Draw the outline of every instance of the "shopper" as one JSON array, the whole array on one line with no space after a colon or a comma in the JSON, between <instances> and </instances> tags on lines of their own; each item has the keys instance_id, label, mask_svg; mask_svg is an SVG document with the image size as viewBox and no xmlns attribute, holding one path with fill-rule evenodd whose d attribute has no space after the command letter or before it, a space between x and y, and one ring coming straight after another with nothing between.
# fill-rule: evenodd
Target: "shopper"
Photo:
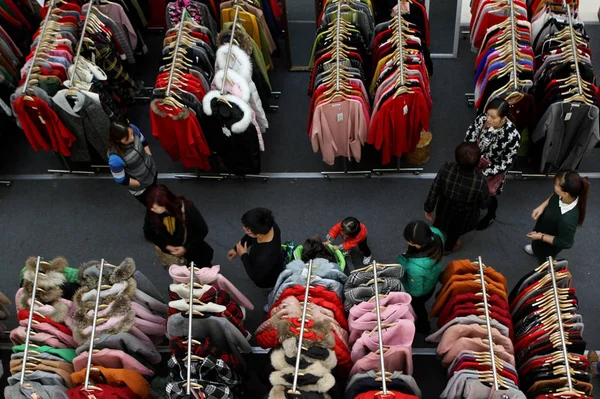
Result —
<instances>
[{"instance_id":1,"label":"shopper","mask_svg":"<svg viewBox=\"0 0 600 399\"><path fill-rule=\"evenodd\" d=\"M478 167L487 179L488 187L491 198L487 214L478 222L477 230L484 230L494 222L498 205L497 196L502 192L507 171L512 167L519 149L521 137L514 124L508 119L509 109L509 104L502 99L496 98L489 103L484 114L479 115L467 131L464 142L476 142L481 150L481 158Z\"/></svg>"},{"instance_id":2,"label":"shopper","mask_svg":"<svg viewBox=\"0 0 600 399\"><path fill-rule=\"evenodd\" d=\"M264 208L254 208L245 213L241 219L244 231L246 233L233 249L229 250L227 257L230 261L239 256L249 277L254 283L258 287L263 289L265 294L268 295L274 286L280 273L283 269L284 258L282 250L281 233L279 228L275 221L271 210Z\"/></svg>"},{"instance_id":3,"label":"shopper","mask_svg":"<svg viewBox=\"0 0 600 399\"><path fill-rule=\"evenodd\" d=\"M198 267L211 267L213 257L213 248L205 240L209 230L204 218L191 201L175 195L164 185L148 187L146 196L148 208L144 224L144 236L155 245L155 250L160 261L167 268L174 264L181 265L193 263Z\"/></svg>"},{"instance_id":4,"label":"shopper","mask_svg":"<svg viewBox=\"0 0 600 399\"><path fill-rule=\"evenodd\" d=\"M344 242L340 245L333 245L334 250L340 249L344 255L348 255L353 248L358 247L363 256L363 265L368 265L372 259L372 254L367 243L367 230L364 224L362 224L356 217L346 217L343 221L338 223L331 228L328 235L325 244L330 244L339 236L341 236Z\"/></svg>"},{"instance_id":5,"label":"shopper","mask_svg":"<svg viewBox=\"0 0 600 399\"><path fill-rule=\"evenodd\" d=\"M320 258L324 259L332 263L338 263L338 259L336 257L331 244L327 245L323 241L320 236L314 236L305 240L303 245L302 250L301 260L306 263L310 261L315 259Z\"/></svg>"},{"instance_id":6,"label":"shopper","mask_svg":"<svg viewBox=\"0 0 600 399\"><path fill-rule=\"evenodd\" d=\"M444 232L446 236L445 245L445 256L457 250L462 246L459 237L475 229L479 221L480 209L486 208L490 198L486 180L481 171L477 169L481 154L479 147L474 143L460 143L455 150L455 162L445 163L437 174L431 186L424 208L426 218L432 221L434 226ZM435 219L432 213L435 209Z\"/></svg>"},{"instance_id":7,"label":"shopper","mask_svg":"<svg viewBox=\"0 0 600 399\"><path fill-rule=\"evenodd\" d=\"M444 267L440 262L443 256L444 236L440 230L422 221L412 221L404 228L404 237L408 244L407 252L398 257L397 262L403 266L405 270L402 282L406 290L412 297L412 305L416 315L416 331L428 335L431 329L425 304L432 297L440 275Z\"/></svg>"},{"instance_id":8,"label":"shopper","mask_svg":"<svg viewBox=\"0 0 600 399\"><path fill-rule=\"evenodd\" d=\"M525 246L525 250L528 254L536 256L540 264L546 261L547 256L556 257L564 249L573 247L576 229L583 224L585 218L589 187L589 181L587 177L581 177L577 172L569 170L567 171L559 171L554 178L554 193L545 201L533 211L531 216L536 222L534 230L526 235L533 242Z\"/></svg>"},{"instance_id":9,"label":"shopper","mask_svg":"<svg viewBox=\"0 0 600 399\"><path fill-rule=\"evenodd\" d=\"M156 184L157 178L157 171L151 151L146 140L140 131L136 126L125 121L116 121L111 124L109 135L108 152L108 159L110 170L116 182L123 185L127 186L129 190L140 203L146 205L146 197L145 193L147 188Z\"/></svg>"}]
</instances>

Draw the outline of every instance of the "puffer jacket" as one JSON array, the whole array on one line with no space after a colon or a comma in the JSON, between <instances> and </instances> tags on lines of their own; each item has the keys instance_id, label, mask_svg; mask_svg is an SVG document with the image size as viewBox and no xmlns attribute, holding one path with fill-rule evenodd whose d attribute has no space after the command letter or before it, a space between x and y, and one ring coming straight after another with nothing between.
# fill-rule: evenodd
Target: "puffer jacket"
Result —
<instances>
[{"instance_id":1,"label":"puffer jacket","mask_svg":"<svg viewBox=\"0 0 600 399\"><path fill-rule=\"evenodd\" d=\"M434 290L443 269L443 265L430 258L425 257L419 258L408 258L401 254L396 261L405 268L405 273L402 279L402 282L406 290L411 296L416 297L423 296ZM440 237L443 244L445 240L443 233L435 227L431 227L432 232Z\"/></svg>"}]
</instances>

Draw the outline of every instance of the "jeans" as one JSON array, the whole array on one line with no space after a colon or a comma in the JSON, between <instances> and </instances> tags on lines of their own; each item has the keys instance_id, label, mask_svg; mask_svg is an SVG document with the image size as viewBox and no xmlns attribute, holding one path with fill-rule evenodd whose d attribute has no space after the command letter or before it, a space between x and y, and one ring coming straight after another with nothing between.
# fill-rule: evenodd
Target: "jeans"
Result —
<instances>
[{"instance_id":1,"label":"jeans","mask_svg":"<svg viewBox=\"0 0 600 399\"><path fill-rule=\"evenodd\" d=\"M416 315L417 319L415 324L417 332L425 333L427 334L430 332L431 328L428 317L428 313L425 306L427 301L434 295L435 289L434 289L424 295L416 297L412 297L411 303Z\"/></svg>"}]
</instances>

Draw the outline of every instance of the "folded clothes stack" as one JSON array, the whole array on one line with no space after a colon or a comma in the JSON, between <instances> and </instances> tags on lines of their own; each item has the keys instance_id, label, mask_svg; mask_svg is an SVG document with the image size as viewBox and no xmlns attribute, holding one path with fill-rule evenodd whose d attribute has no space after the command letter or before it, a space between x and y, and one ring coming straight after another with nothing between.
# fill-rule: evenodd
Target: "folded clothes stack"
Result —
<instances>
[{"instance_id":1,"label":"folded clothes stack","mask_svg":"<svg viewBox=\"0 0 600 399\"><path fill-rule=\"evenodd\" d=\"M172 355L168 363L169 373L169 381L166 387L167 398L201 397L229 399L245 397L241 391L242 375L244 368L242 353L251 353L252 349L248 341L251 336L245 329L243 324L247 309L253 309L251 302L227 279L219 273L220 266L199 269L194 267L194 283L190 297L190 267L173 265L168 269L174 283L169 286L169 296L167 330ZM188 353L191 353L190 372L190 386L191 396L187 395ZM190 305L192 309L192 336L187 336L190 320Z\"/></svg>"}]
</instances>

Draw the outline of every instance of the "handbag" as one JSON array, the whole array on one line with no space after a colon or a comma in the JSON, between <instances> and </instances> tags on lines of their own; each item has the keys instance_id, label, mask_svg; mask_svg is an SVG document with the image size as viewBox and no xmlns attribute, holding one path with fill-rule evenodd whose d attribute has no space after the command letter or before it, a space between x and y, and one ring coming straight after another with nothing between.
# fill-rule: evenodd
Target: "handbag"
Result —
<instances>
[{"instance_id":1,"label":"handbag","mask_svg":"<svg viewBox=\"0 0 600 399\"><path fill-rule=\"evenodd\" d=\"M163 252L159 247L155 245L154 248L157 256L159 260L164 267L168 269L172 265L187 265L188 263L185 257L176 256L169 253ZM181 245L184 246L187 240L187 230L185 220L185 204L182 204L182 210L184 233L184 237L183 241Z\"/></svg>"},{"instance_id":2,"label":"handbag","mask_svg":"<svg viewBox=\"0 0 600 399\"><path fill-rule=\"evenodd\" d=\"M496 195L499 188L505 177L505 173L501 173L496 175L486 177L487 181L489 194ZM482 171L490 165L491 165L491 161L484 157L481 157L478 166L478 170Z\"/></svg>"}]
</instances>

